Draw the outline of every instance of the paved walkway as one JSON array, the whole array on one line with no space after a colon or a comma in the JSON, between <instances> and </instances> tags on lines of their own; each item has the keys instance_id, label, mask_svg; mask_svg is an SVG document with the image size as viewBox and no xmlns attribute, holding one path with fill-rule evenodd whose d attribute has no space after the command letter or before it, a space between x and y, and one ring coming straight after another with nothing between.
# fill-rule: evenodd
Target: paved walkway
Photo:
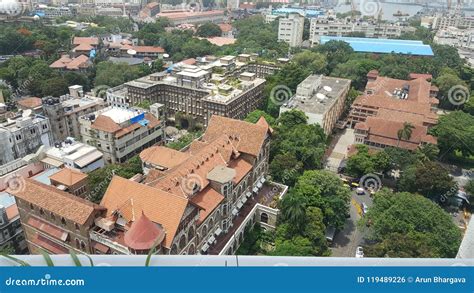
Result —
<instances>
[{"instance_id":1,"label":"paved walkway","mask_svg":"<svg viewBox=\"0 0 474 293\"><path fill-rule=\"evenodd\" d=\"M349 146L354 143L355 138L353 129L347 128L342 133L342 134L336 137L336 141L332 150L326 162L325 168L333 172L337 172L338 168L343 160L346 156L348 151Z\"/></svg>"}]
</instances>

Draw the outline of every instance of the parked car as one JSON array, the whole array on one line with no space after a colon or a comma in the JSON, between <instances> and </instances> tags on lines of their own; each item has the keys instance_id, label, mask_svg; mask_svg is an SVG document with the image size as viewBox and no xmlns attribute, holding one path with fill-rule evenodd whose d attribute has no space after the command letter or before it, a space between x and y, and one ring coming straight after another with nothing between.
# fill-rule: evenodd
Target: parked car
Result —
<instances>
[{"instance_id":1,"label":"parked car","mask_svg":"<svg viewBox=\"0 0 474 293\"><path fill-rule=\"evenodd\" d=\"M364 188L359 187L357 188L356 189L356 194L359 195L365 195L365 191Z\"/></svg>"},{"instance_id":2,"label":"parked car","mask_svg":"<svg viewBox=\"0 0 474 293\"><path fill-rule=\"evenodd\" d=\"M364 247L358 246L356 250L355 257L358 258L363 258L364 256L363 248Z\"/></svg>"},{"instance_id":3,"label":"parked car","mask_svg":"<svg viewBox=\"0 0 474 293\"><path fill-rule=\"evenodd\" d=\"M361 204L363 216L364 215L368 212L368 207L366 203L363 203Z\"/></svg>"}]
</instances>

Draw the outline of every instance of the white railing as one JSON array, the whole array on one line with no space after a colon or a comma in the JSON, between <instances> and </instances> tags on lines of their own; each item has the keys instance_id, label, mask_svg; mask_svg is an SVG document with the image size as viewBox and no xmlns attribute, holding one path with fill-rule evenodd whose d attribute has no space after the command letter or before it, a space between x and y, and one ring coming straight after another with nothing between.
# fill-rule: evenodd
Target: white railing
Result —
<instances>
[{"instance_id":1,"label":"white railing","mask_svg":"<svg viewBox=\"0 0 474 293\"><path fill-rule=\"evenodd\" d=\"M122 252L122 253L127 255L131 254L129 250L124 246L95 231L90 231L90 239L107 246L113 248L114 250Z\"/></svg>"}]
</instances>

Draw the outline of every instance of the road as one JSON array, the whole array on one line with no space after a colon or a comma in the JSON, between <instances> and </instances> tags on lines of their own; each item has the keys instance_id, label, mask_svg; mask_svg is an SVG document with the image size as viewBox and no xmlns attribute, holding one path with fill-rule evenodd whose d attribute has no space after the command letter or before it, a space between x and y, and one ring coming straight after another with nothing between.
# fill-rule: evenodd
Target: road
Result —
<instances>
[{"instance_id":1,"label":"road","mask_svg":"<svg viewBox=\"0 0 474 293\"><path fill-rule=\"evenodd\" d=\"M357 246L364 246L364 238L366 235L366 231L362 228L357 227L357 222L360 220L362 212L360 205L362 202L366 203L369 208L369 210L372 205L372 199L367 193L364 195L357 195L354 190L351 194L350 214L350 218L347 219L345 226L343 230L338 232L335 237L331 248L332 256L337 257L355 257L355 253Z\"/></svg>"}]
</instances>

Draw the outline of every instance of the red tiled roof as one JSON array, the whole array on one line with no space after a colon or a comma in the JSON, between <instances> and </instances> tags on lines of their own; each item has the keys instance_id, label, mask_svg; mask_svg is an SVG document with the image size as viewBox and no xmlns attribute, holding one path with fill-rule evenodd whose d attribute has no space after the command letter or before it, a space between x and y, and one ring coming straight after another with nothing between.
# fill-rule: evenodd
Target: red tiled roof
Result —
<instances>
[{"instance_id":1,"label":"red tiled roof","mask_svg":"<svg viewBox=\"0 0 474 293\"><path fill-rule=\"evenodd\" d=\"M14 204L9 206L5 209L6 211L7 219L10 221L19 216L19 213L18 208L16 204Z\"/></svg>"},{"instance_id":2,"label":"red tiled roof","mask_svg":"<svg viewBox=\"0 0 474 293\"><path fill-rule=\"evenodd\" d=\"M127 246L135 250L148 250L152 248L155 244L159 244L160 240L162 241L165 235L163 229L146 217L143 210L140 218L132 223L131 228L125 233L124 237L124 241Z\"/></svg>"},{"instance_id":3,"label":"red tiled roof","mask_svg":"<svg viewBox=\"0 0 474 293\"><path fill-rule=\"evenodd\" d=\"M150 163L156 165L162 166L169 169L180 164L189 158L190 158L190 155L186 153L162 146L153 146L146 149L141 152L139 156L142 162Z\"/></svg>"},{"instance_id":4,"label":"red tiled roof","mask_svg":"<svg viewBox=\"0 0 474 293\"><path fill-rule=\"evenodd\" d=\"M206 40L213 44L217 46L231 45L236 43L237 39L233 38L221 37L212 37L210 38L206 38Z\"/></svg>"},{"instance_id":5,"label":"red tiled roof","mask_svg":"<svg viewBox=\"0 0 474 293\"><path fill-rule=\"evenodd\" d=\"M70 168L63 168L62 170L54 174L49 177L50 179L68 187L72 186L84 180L89 176L77 170L74 170Z\"/></svg>"},{"instance_id":6,"label":"red tiled roof","mask_svg":"<svg viewBox=\"0 0 474 293\"><path fill-rule=\"evenodd\" d=\"M200 212L198 223L204 222L207 217L215 210L224 199L224 196L219 193L212 188L208 187L193 197L190 201L202 208Z\"/></svg>"},{"instance_id":7,"label":"red tiled roof","mask_svg":"<svg viewBox=\"0 0 474 293\"><path fill-rule=\"evenodd\" d=\"M30 216L30 217L27 222L27 224L47 234L52 237L62 241L66 241L68 237L68 233L65 231L40 219L33 216Z\"/></svg>"},{"instance_id":8,"label":"red tiled roof","mask_svg":"<svg viewBox=\"0 0 474 293\"><path fill-rule=\"evenodd\" d=\"M222 32L228 32L232 31L233 28L231 24L223 23L224 24L220 24L218 25Z\"/></svg>"},{"instance_id":9,"label":"red tiled roof","mask_svg":"<svg viewBox=\"0 0 474 293\"><path fill-rule=\"evenodd\" d=\"M74 37L73 40L73 45L79 45L83 44L94 45L98 45L99 43L99 39L95 37Z\"/></svg>"},{"instance_id":10,"label":"red tiled roof","mask_svg":"<svg viewBox=\"0 0 474 293\"><path fill-rule=\"evenodd\" d=\"M89 57L88 57L84 55L81 55L73 59L67 64L66 65L66 69L71 70L77 70L81 68L85 68L89 67L90 64Z\"/></svg>"},{"instance_id":11,"label":"red tiled roof","mask_svg":"<svg viewBox=\"0 0 474 293\"><path fill-rule=\"evenodd\" d=\"M49 251L55 254L67 254L69 253L68 249L53 241L48 239L43 236L39 234L36 234L31 240L33 243L39 246L44 248Z\"/></svg>"},{"instance_id":12,"label":"red tiled roof","mask_svg":"<svg viewBox=\"0 0 474 293\"><path fill-rule=\"evenodd\" d=\"M57 69L66 68L66 65L70 63L73 60L67 55L62 55L61 57L50 65L50 68L55 68Z\"/></svg>"},{"instance_id":13,"label":"red tiled roof","mask_svg":"<svg viewBox=\"0 0 474 293\"><path fill-rule=\"evenodd\" d=\"M74 52L82 51L86 51L86 52L90 51L95 48L94 47L88 44L83 43L81 44L80 44L74 48L73 49Z\"/></svg>"},{"instance_id":14,"label":"red tiled roof","mask_svg":"<svg viewBox=\"0 0 474 293\"><path fill-rule=\"evenodd\" d=\"M229 163L228 167L233 169L236 171L236 175L234 179L233 180L234 184L237 184L252 170L253 166L242 158L238 158L234 160L233 160Z\"/></svg>"},{"instance_id":15,"label":"red tiled roof","mask_svg":"<svg viewBox=\"0 0 474 293\"><path fill-rule=\"evenodd\" d=\"M224 15L224 11L218 10L212 10L208 11L204 11L189 13L191 12L161 12L156 15L159 17L165 17L171 20L186 19L194 17L207 16L215 16Z\"/></svg>"},{"instance_id":16,"label":"red tiled roof","mask_svg":"<svg viewBox=\"0 0 474 293\"><path fill-rule=\"evenodd\" d=\"M32 109L42 106L42 99L41 99L37 97L29 97L31 98L27 98L19 100L17 103L23 107L27 108Z\"/></svg>"},{"instance_id":17,"label":"red tiled roof","mask_svg":"<svg viewBox=\"0 0 474 293\"><path fill-rule=\"evenodd\" d=\"M426 80L430 80L432 79L432 75L430 74L424 74L414 73L410 73L409 76L410 79L416 79L420 78Z\"/></svg>"}]
</instances>

